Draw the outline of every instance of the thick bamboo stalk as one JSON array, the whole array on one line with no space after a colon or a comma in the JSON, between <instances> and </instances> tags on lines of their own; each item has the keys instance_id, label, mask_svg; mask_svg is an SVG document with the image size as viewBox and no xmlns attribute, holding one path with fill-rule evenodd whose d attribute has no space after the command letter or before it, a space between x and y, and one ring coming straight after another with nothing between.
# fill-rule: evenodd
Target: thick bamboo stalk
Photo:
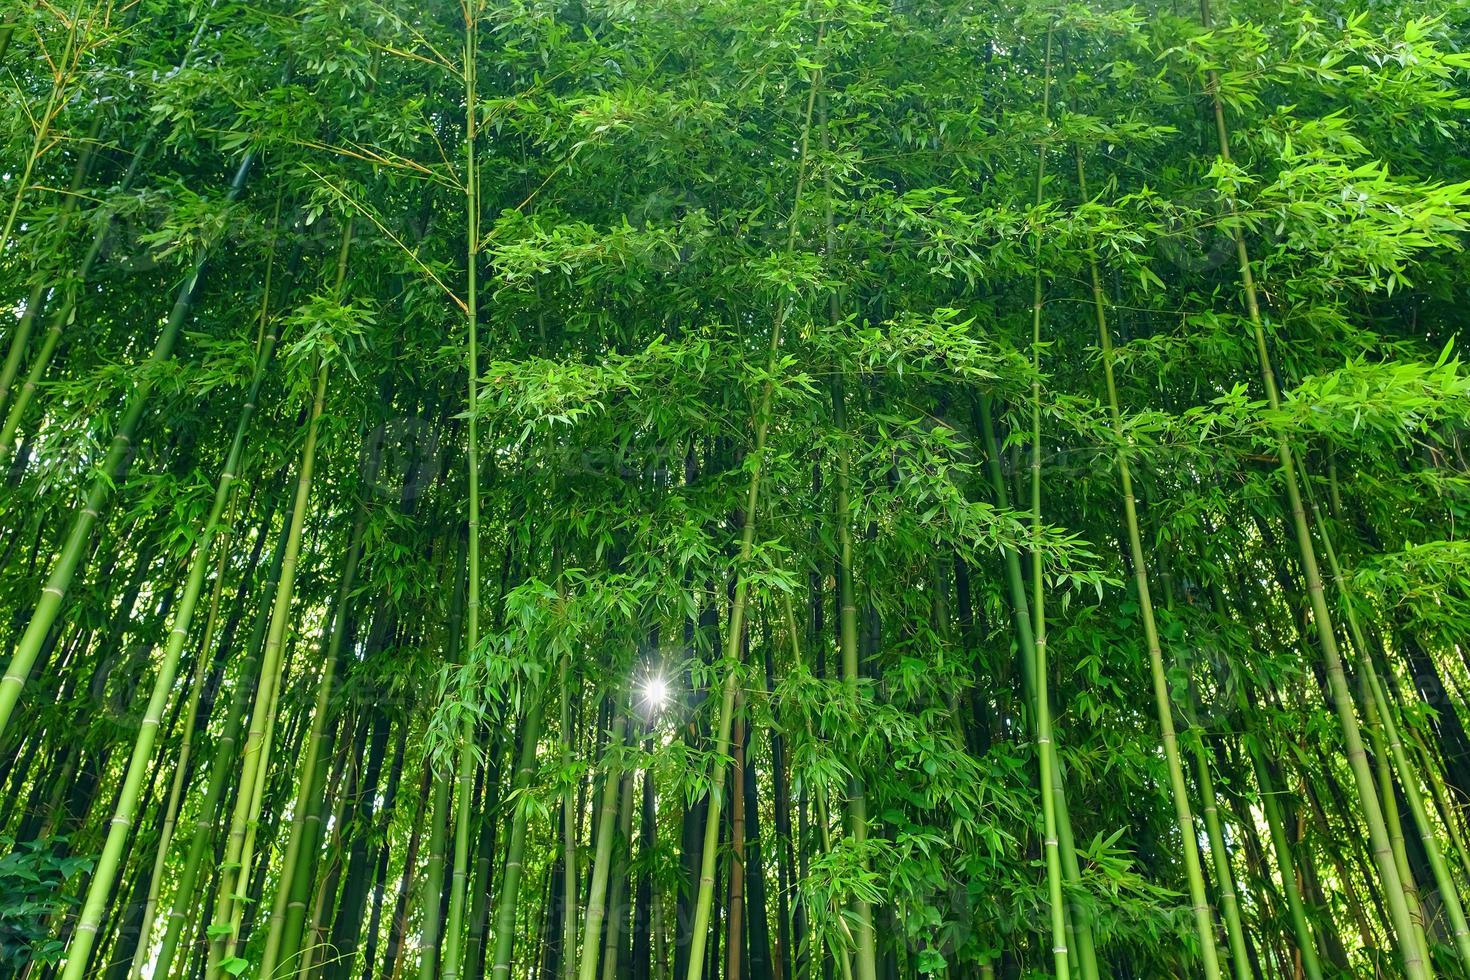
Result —
<instances>
[{"instance_id":1,"label":"thick bamboo stalk","mask_svg":"<svg viewBox=\"0 0 1470 980\"><path fill-rule=\"evenodd\" d=\"M831 396L834 428L838 435L835 454L833 521L838 541L837 579L838 595L838 638L844 686L849 697L856 699L859 677L856 600L853 585L853 553L851 503L851 454L848 437L845 379L846 365L834 366ZM853 904L858 980L876 980L876 946L871 905L865 898L855 898ZM860 776L855 772L848 788L848 826L855 846L861 853L866 841L868 826L866 798ZM829 262L835 258L836 246L833 182L829 173L824 172L825 238ZM817 105L818 119L824 150L831 151L831 137L825 95L818 93ZM834 290L829 301L829 320L835 330L840 322L839 296Z\"/></svg>"},{"instance_id":2,"label":"thick bamboo stalk","mask_svg":"<svg viewBox=\"0 0 1470 980\"><path fill-rule=\"evenodd\" d=\"M406 934L409 908L414 883L418 857L432 785L432 768L425 762L418 792L418 802L405 855L403 870L398 883L394 910L390 924L388 941L385 947L382 967L378 974L379 980L393 980L400 975L404 948L403 938Z\"/></svg>"},{"instance_id":3,"label":"thick bamboo stalk","mask_svg":"<svg viewBox=\"0 0 1470 980\"><path fill-rule=\"evenodd\" d=\"M177 608L154 683L132 751L103 849L94 872L69 949L61 980L81 980L85 973L91 949L136 816L144 772L150 763L162 713L173 690L179 662L208 569L212 544L221 527L221 520L237 478L247 434L276 341L273 331L259 358L215 492L210 511L202 524L183 595Z\"/></svg>"},{"instance_id":4,"label":"thick bamboo stalk","mask_svg":"<svg viewBox=\"0 0 1470 980\"><path fill-rule=\"evenodd\" d=\"M32 615L0 683L0 738L3 736L22 689L59 613L77 570L86 555L99 516L115 485L123 478L133 454L135 436L161 365L170 358L181 329L193 308L208 256L205 252L196 257L191 270L179 290L173 308L142 371L142 380L134 387L101 466L74 518L62 548L55 558ZM248 153L237 169L226 199L233 201L242 192L254 158Z\"/></svg>"},{"instance_id":5,"label":"thick bamboo stalk","mask_svg":"<svg viewBox=\"0 0 1470 980\"><path fill-rule=\"evenodd\" d=\"M367 520L366 499L358 502L328 626L321 673L292 810L292 820L268 924L266 941L261 954L260 971L263 976L272 976L277 963L290 964L299 948L299 938L305 915L309 882L305 880L308 850L318 846L320 831L319 797L328 747L326 727L337 668L347 631L347 605L354 588L362 553ZM375 481L381 463L381 443L373 442L364 471L369 486ZM352 221L345 223L344 243L351 241Z\"/></svg>"},{"instance_id":6,"label":"thick bamboo stalk","mask_svg":"<svg viewBox=\"0 0 1470 980\"><path fill-rule=\"evenodd\" d=\"M388 832L394 818L405 765L408 725L399 723L383 805L376 820L374 838L380 840L371 891L369 920L363 958L363 980L372 980L381 931L383 909L389 864L393 849ZM413 861L411 855L404 865L407 870L412 871Z\"/></svg>"},{"instance_id":7,"label":"thick bamboo stalk","mask_svg":"<svg viewBox=\"0 0 1470 980\"><path fill-rule=\"evenodd\" d=\"M746 737L744 721L741 716L742 698L737 697L737 713L733 729L732 788L730 850L727 877L726 958L725 977L740 977L745 943L744 926L746 868L745 863L745 825L746 821L744 783Z\"/></svg>"},{"instance_id":8,"label":"thick bamboo stalk","mask_svg":"<svg viewBox=\"0 0 1470 980\"><path fill-rule=\"evenodd\" d=\"M600 805L595 831L595 847L588 903L584 921L577 975L579 980L596 980L602 944L602 926L607 911L606 901L619 803L622 796L619 757L627 720L626 712L620 704L614 707L614 721L604 756L605 768Z\"/></svg>"},{"instance_id":9,"label":"thick bamboo stalk","mask_svg":"<svg viewBox=\"0 0 1470 980\"><path fill-rule=\"evenodd\" d=\"M823 855L830 854L832 847L830 811L828 805L827 787L824 781L816 780L814 786L818 851ZM783 593L781 598L793 660L799 670L805 670L796 620L789 595ZM853 974L852 958L847 949L830 950L840 969L843 980L852 980ZM804 938L810 952L807 965L811 966L820 949L820 940L815 934L815 922L811 934ZM809 715L805 720L805 732L808 739L813 741L817 737ZM834 908L826 908L824 913L841 923L840 911ZM803 847L799 853L804 855L807 849Z\"/></svg>"},{"instance_id":10,"label":"thick bamboo stalk","mask_svg":"<svg viewBox=\"0 0 1470 980\"><path fill-rule=\"evenodd\" d=\"M259 681L260 658L268 628L270 603L262 602L255 619L244 662L233 693L224 732L213 747L210 774L183 868L177 883L165 933L154 967L153 976L167 980L182 937L192 934L194 917L207 907L212 909L212 898L200 903L196 894L197 878L204 869L205 853L227 801L226 791L252 693ZM287 498L288 508L262 594L267 597L273 594L279 581L294 512L293 496Z\"/></svg>"},{"instance_id":11,"label":"thick bamboo stalk","mask_svg":"<svg viewBox=\"0 0 1470 980\"><path fill-rule=\"evenodd\" d=\"M576 895L577 891L579 856L577 817L573 788L569 782L564 788L561 799L562 831L561 836L563 883L563 912L561 946L561 977L565 980L575 977L578 922ZM573 739L571 705L572 690L569 675L570 653L565 650L559 665L561 759L564 766L570 765Z\"/></svg>"},{"instance_id":12,"label":"thick bamboo stalk","mask_svg":"<svg viewBox=\"0 0 1470 980\"><path fill-rule=\"evenodd\" d=\"M431 980L438 975L441 949L440 940L442 924L441 914L444 878L444 856L447 848L448 825L452 796L452 781L446 773L439 773L435 779L433 802L429 810L433 821L430 839L430 848L421 903L422 925L419 977L423 980Z\"/></svg>"},{"instance_id":13,"label":"thick bamboo stalk","mask_svg":"<svg viewBox=\"0 0 1470 980\"><path fill-rule=\"evenodd\" d=\"M219 610L234 521L228 521L215 570L210 605L192 679L189 685L189 699L184 714L182 737L174 775L155 851L155 856L145 908L139 925L139 938L128 973L128 980L137 980L141 975L150 951L149 940L156 914L160 891L179 810L193 762L192 753L195 733L208 718L201 719L199 709Z\"/></svg>"},{"instance_id":14,"label":"thick bamboo stalk","mask_svg":"<svg viewBox=\"0 0 1470 980\"><path fill-rule=\"evenodd\" d=\"M628 975L630 964L623 946L623 939L628 918L626 896L628 866L630 862L634 775L631 770L621 775L621 796L615 844L615 858L609 886L608 914L605 920L601 973L602 980L617 980Z\"/></svg>"},{"instance_id":15,"label":"thick bamboo stalk","mask_svg":"<svg viewBox=\"0 0 1470 980\"><path fill-rule=\"evenodd\" d=\"M511 798L514 802L511 830L494 913L494 930L495 944L491 970L492 980L509 980L514 952L516 912L525 858L525 844L528 827L529 810L522 797L528 791L535 771L537 746L540 738L545 699L540 691L529 697L521 734L521 748L513 781Z\"/></svg>"}]
</instances>

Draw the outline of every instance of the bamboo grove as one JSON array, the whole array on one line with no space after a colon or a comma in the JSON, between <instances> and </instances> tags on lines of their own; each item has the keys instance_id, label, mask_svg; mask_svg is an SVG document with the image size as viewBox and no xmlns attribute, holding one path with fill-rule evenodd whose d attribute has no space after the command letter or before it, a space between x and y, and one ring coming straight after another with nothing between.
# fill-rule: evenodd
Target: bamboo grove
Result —
<instances>
[{"instance_id":1,"label":"bamboo grove","mask_svg":"<svg viewBox=\"0 0 1470 980\"><path fill-rule=\"evenodd\" d=\"M1462 0L1083 0L357 0L7 0L0 12L0 910L0 970L26 980L807 980L1470 977L1470 462L1470 375L1459 355L1470 291L1470 6Z\"/></svg>"}]
</instances>

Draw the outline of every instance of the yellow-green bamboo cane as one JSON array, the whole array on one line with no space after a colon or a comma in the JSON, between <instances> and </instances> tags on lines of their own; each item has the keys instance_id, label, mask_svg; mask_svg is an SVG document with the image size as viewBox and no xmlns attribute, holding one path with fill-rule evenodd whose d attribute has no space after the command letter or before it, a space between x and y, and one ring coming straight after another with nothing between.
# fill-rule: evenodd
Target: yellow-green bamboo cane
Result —
<instances>
[{"instance_id":1,"label":"yellow-green bamboo cane","mask_svg":"<svg viewBox=\"0 0 1470 980\"><path fill-rule=\"evenodd\" d=\"M492 980L508 980L511 971L515 936L515 920L524 864L525 840L528 827L528 810L522 797L530 788L536 765L536 749L540 738L544 709L544 694L539 684L529 697L521 732L522 745L513 780L512 801L515 808L512 818L512 827L495 910L495 941L491 972Z\"/></svg>"},{"instance_id":2,"label":"yellow-green bamboo cane","mask_svg":"<svg viewBox=\"0 0 1470 980\"><path fill-rule=\"evenodd\" d=\"M1323 973L1301 892L1296 862L1278 797L1283 791L1278 788L1259 745L1251 744L1249 750L1260 788L1262 809L1266 817L1268 832L1276 858L1299 956L1302 973L1308 980L1322 980Z\"/></svg>"},{"instance_id":3,"label":"yellow-green bamboo cane","mask_svg":"<svg viewBox=\"0 0 1470 980\"><path fill-rule=\"evenodd\" d=\"M283 855L259 966L261 976L272 976L278 964L290 964L298 952L310 887L308 876L310 849L320 845L322 817L321 798L329 741L326 728L331 713L330 700L335 688L335 677L346 635L347 605L354 590L367 527L366 501L359 502L329 620L325 627L326 637L322 668L296 790L287 845ZM376 477L381 454L376 443L368 457L365 479L369 486Z\"/></svg>"},{"instance_id":4,"label":"yellow-green bamboo cane","mask_svg":"<svg viewBox=\"0 0 1470 980\"><path fill-rule=\"evenodd\" d=\"M562 965L562 980L570 980L575 974L576 960L572 953L577 947L578 916L577 903L574 898L578 891L579 871L577 816L575 805L575 791L571 781L566 781L561 796L562 827L561 832L563 878ZM570 649L563 651L558 670L560 696L559 715L562 766L569 769L572 759ZM560 571L558 566L556 578L560 581ZM559 559L553 562L559 566Z\"/></svg>"},{"instance_id":5,"label":"yellow-green bamboo cane","mask_svg":"<svg viewBox=\"0 0 1470 980\"><path fill-rule=\"evenodd\" d=\"M1359 668L1368 684L1370 697L1399 777L1399 783L1425 850L1462 967L1470 975L1470 930L1457 884L1452 876L1436 831L1429 821L1428 812L1418 781L1416 770L1405 751L1387 692L1370 655L1365 633L1357 616L1329 530L1314 499L1312 509L1330 571L1338 591L1349 629L1349 635L1359 660Z\"/></svg>"},{"instance_id":6,"label":"yellow-green bamboo cane","mask_svg":"<svg viewBox=\"0 0 1470 980\"><path fill-rule=\"evenodd\" d=\"M243 897L238 892L246 856L249 826L260 805L260 791L271 753L274 712L284 657L285 635L288 627L301 546L303 527L311 490L320 427L330 370L324 361L317 372L307 430L299 462L294 506L261 662L261 671L241 758L242 774L230 823L215 905L206 979L217 980L238 943L239 906Z\"/></svg>"},{"instance_id":7,"label":"yellow-green bamboo cane","mask_svg":"<svg viewBox=\"0 0 1470 980\"><path fill-rule=\"evenodd\" d=\"M152 949L149 939L156 919L160 893L191 763L195 730L198 723L198 711L218 617L233 531L231 518L227 523L215 569L211 598L194 674L189 687L189 703L182 722L182 739L169 797L159 838L155 848L155 858L143 915L138 932L138 939L127 980L139 980L147 963ZM238 505L239 496L237 491L232 506Z\"/></svg>"},{"instance_id":8,"label":"yellow-green bamboo cane","mask_svg":"<svg viewBox=\"0 0 1470 980\"><path fill-rule=\"evenodd\" d=\"M619 801L621 796L621 773L618 761L627 720L625 708L619 703L613 709L616 715L604 757L606 762L600 810L595 832L596 838L588 905L584 921L577 980L596 980L602 944L602 925L607 912L606 903Z\"/></svg>"},{"instance_id":9,"label":"yellow-green bamboo cane","mask_svg":"<svg viewBox=\"0 0 1470 980\"><path fill-rule=\"evenodd\" d=\"M82 980L131 831L164 708L173 690L179 662L209 565L212 542L222 526L220 521L236 480L247 433L275 343L273 334L260 356L209 511L199 535L186 585L163 651L162 660L135 741L105 841L68 948L61 980Z\"/></svg>"},{"instance_id":10,"label":"yellow-green bamboo cane","mask_svg":"<svg viewBox=\"0 0 1470 980\"><path fill-rule=\"evenodd\" d=\"M1019 556L1015 547L1007 546L1002 549L1007 588L1011 601L1016 638L1023 670L1023 682L1028 698L1034 699L1036 661L1032 618ZM1070 813L1061 765L1053 743L1053 756L1051 792L1055 800L1059 849L1065 880L1072 890L1081 890L1082 878L1071 827ZM1076 943L1075 966L1082 980L1099 980L1100 975L1091 925L1084 905L1074 900L1069 905L1069 927ZM989 399L982 396L978 401L981 435L985 449L987 470L998 507L1009 507L1009 497L1000 463L1001 453L995 431Z\"/></svg>"},{"instance_id":11,"label":"yellow-green bamboo cane","mask_svg":"<svg viewBox=\"0 0 1470 980\"><path fill-rule=\"evenodd\" d=\"M1157 718L1166 759L1177 824L1181 834L1186 875L1197 937L1200 943L1201 968L1208 980L1218 980L1220 971L1213 916L1207 895L1195 824L1173 717L1168 680L1149 582L1147 557L1143 548L1125 431L1123 427L1115 374L1115 358L1098 264L1094 255L1089 253L1090 280L1093 309L1101 348L1110 423L1118 445L1116 459L1122 495L1129 553L1148 655ZM1077 157L1077 171L1082 195L1087 196L1085 170L1080 153Z\"/></svg>"},{"instance_id":12,"label":"yellow-green bamboo cane","mask_svg":"<svg viewBox=\"0 0 1470 980\"><path fill-rule=\"evenodd\" d=\"M1338 648L1337 640L1306 518L1293 450L1284 430L1275 431L1282 478L1286 488L1291 519L1332 700L1342 729L1347 756L1368 830L1370 844L1408 980L1427 980L1432 974L1415 940L1415 927L1403 889L1375 780L1367 759L1351 693ZM1281 400L1267 342L1253 268L1242 228L1236 223L1232 228L1241 287L1256 346L1258 365L1270 410L1279 414ZM1231 162L1229 134L1217 72L1211 70L1206 77L1215 119L1219 158ZM1213 25L1207 0L1200 0L1201 19L1207 29Z\"/></svg>"},{"instance_id":13,"label":"yellow-green bamboo cane","mask_svg":"<svg viewBox=\"0 0 1470 980\"><path fill-rule=\"evenodd\" d=\"M480 575L479 564L480 511L477 412L477 265L480 248L480 202L476 153L477 109L477 68L479 0L461 0L465 23L465 43L462 68L466 105L465 149L467 158L464 185L466 198L467 278L466 308L467 342L467 450L468 510L467 586L464 664L470 664L479 644ZM445 945L443 977L447 980L458 980L461 970L464 945L463 930L472 842L469 830L471 801L477 757L475 723L467 716L460 731L456 825L448 918L443 939Z\"/></svg>"},{"instance_id":14,"label":"yellow-green bamboo cane","mask_svg":"<svg viewBox=\"0 0 1470 980\"><path fill-rule=\"evenodd\" d=\"M709 802L702 842L700 872L691 927L686 980L702 980L713 898L723 790L723 761L730 747L736 684L749 583L745 571L753 551L767 436L771 419L782 333L790 301L783 298L774 318L763 386L754 413L754 432L749 461L750 475L746 490L743 525L735 567L736 582L725 642L722 691L713 750L714 761L708 782ZM812 71L799 146L798 169L788 234L787 253L794 248L805 184L814 107L821 80L821 68ZM818 27L816 46L819 60L827 24L823 20Z\"/></svg>"},{"instance_id":15,"label":"yellow-green bamboo cane","mask_svg":"<svg viewBox=\"0 0 1470 980\"><path fill-rule=\"evenodd\" d=\"M205 250L196 257L191 270L181 286L164 327L144 367L142 377L134 387L101 466L73 520L73 524L43 586L34 611L0 681L0 736L4 735L22 689L44 645L46 637L60 613L75 573L85 556L104 505L131 458L135 434L158 375L157 368L170 359L181 328L192 311L208 255ZM226 200L235 200L243 189L254 158L248 153L237 169Z\"/></svg>"},{"instance_id":16,"label":"yellow-green bamboo cane","mask_svg":"<svg viewBox=\"0 0 1470 980\"><path fill-rule=\"evenodd\" d=\"M1253 976L1246 944L1234 874L1226 847L1222 819L1219 811L1210 764L1210 757L1202 741L1196 741L1194 755L1201 794L1201 809L1206 827L1220 898L1222 917L1225 923L1231 956L1231 968L1235 980L1252 980Z\"/></svg>"},{"instance_id":17,"label":"yellow-green bamboo cane","mask_svg":"<svg viewBox=\"0 0 1470 980\"><path fill-rule=\"evenodd\" d=\"M1050 705L1042 537L1041 354L1043 311L1041 236L1039 225L1033 232L1032 365L1031 402L1031 568L1035 690L1040 791L1043 815L1043 854L1047 872L1049 917L1051 930L1053 967L1056 980L1070 980L1070 964L1055 799L1050 790L1054 777L1055 752ZM1043 124L1049 128L1055 20L1048 26L1045 49L1042 110ZM1039 211L1043 204L1047 150L1045 133L1038 143L1033 202Z\"/></svg>"}]
</instances>

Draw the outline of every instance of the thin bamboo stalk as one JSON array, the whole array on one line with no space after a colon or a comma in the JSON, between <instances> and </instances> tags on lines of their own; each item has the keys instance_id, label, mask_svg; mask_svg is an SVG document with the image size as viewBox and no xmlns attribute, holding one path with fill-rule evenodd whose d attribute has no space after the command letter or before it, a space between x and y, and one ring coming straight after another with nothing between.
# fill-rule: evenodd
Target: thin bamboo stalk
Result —
<instances>
[{"instance_id":1,"label":"thin bamboo stalk","mask_svg":"<svg viewBox=\"0 0 1470 980\"><path fill-rule=\"evenodd\" d=\"M1023 684L1028 700L1034 703L1036 684L1034 675L1037 659L1035 650L1032 615L1019 557L1015 548L1008 546L1002 549L1007 587L1016 637L1023 669ZM1059 757L1051 769L1061 867L1069 890L1080 890L1082 884L1080 866L1076 853L1063 774ZM1091 925L1085 909L1078 902L1071 902L1068 916L1077 950L1075 963L1082 980L1096 980L1100 977ZM978 404L981 434L986 451L986 465L998 507L1009 507L1009 497L1000 464L1000 451L988 398L980 398Z\"/></svg>"},{"instance_id":2,"label":"thin bamboo stalk","mask_svg":"<svg viewBox=\"0 0 1470 980\"><path fill-rule=\"evenodd\" d=\"M1071 973L1054 794L1048 791L1054 779L1055 752L1050 699L1047 649L1046 594L1042 537L1044 527L1041 508L1043 479L1041 433L1041 351L1044 299L1042 277L1041 233L1039 226L1033 230L1032 363L1031 402L1031 611L1033 618L1034 677L1037 744L1043 817L1043 854L1046 867L1054 976L1059 980L1068 980ZM1055 20L1048 25L1044 64L1042 118L1049 126ZM1042 208L1047 154L1045 139L1038 141L1034 189L1035 207Z\"/></svg>"},{"instance_id":3,"label":"thin bamboo stalk","mask_svg":"<svg viewBox=\"0 0 1470 980\"><path fill-rule=\"evenodd\" d=\"M476 154L476 137L478 121L477 78L479 0L464 0L465 42L462 66L466 107L464 144L467 161L464 180L466 223L467 428L468 529L467 586L464 663L471 663L479 647L480 577L480 501L477 411L478 256L480 251L480 201ZM464 946L463 930L469 873L471 800L477 756L474 722L467 717L460 733L457 804L448 919L445 929L444 980L459 980Z\"/></svg>"},{"instance_id":4,"label":"thin bamboo stalk","mask_svg":"<svg viewBox=\"0 0 1470 980\"><path fill-rule=\"evenodd\" d=\"M1459 894L1459 888L1441 849L1437 833L1430 823L1415 770L1402 743L1391 703L1371 656L1327 526L1314 498L1311 505L1329 568L1340 597L1349 629L1349 637L1359 657L1359 668L1368 688L1369 718L1378 722L1398 773L1398 780L1428 858L1440 899L1450 924L1453 941L1462 966L1470 972L1470 928ZM1393 789L1391 784L1383 791L1387 794Z\"/></svg>"},{"instance_id":5,"label":"thin bamboo stalk","mask_svg":"<svg viewBox=\"0 0 1470 980\"><path fill-rule=\"evenodd\" d=\"M311 489L320 424L326 395L329 370L325 362L317 370L306 438L301 452L292 518L262 657L261 676L242 753L242 773L231 820L214 913L206 980L218 980L225 962L235 956L243 897L239 890L242 870L250 866L251 851L250 829L258 817L272 747L275 712L284 665L284 641L288 625L301 546L303 524Z\"/></svg>"},{"instance_id":6,"label":"thin bamboo stalk","mask_svg":"<svg viewBox=\"0 0 1470 980\"><path fill-rule=\"evenodd\" d=\"M1307 523L1293 450L1285 432L1278 427L1275 433L1281 474L1287 491L1291 520L1334 706L1342 729L1347 756L1368 830L1371 848L1388 904L1408 980L1428 980L1431 972L1415 940L1415 929L1400 878L1374 776L1369 767L1350 690L1338 648L1331 612L1327 605L1315 551ZM1251 258L1240 225L1232 226L1240 282L1255 343L1258 365L1271 411L1280 413L1281 400L1268 348ZM1231 160L1229 135L1217 72L1211 70L1206 77L1215 120L1219 158L1227 163ZM1212 25L1208 0L1200 0L1201 20L1207 29Z\"/></svg>"},{"instance_id":7,"label":"thin bamboo stalk","mask_svg":"<svg viewBox=\"0 0 1470 980\"><path fill-rule=\"evenodd\" d=\"M700 874L691 929L686 980L702 980L713 898L723 792L723 761L729 750L736 693L736 666L739 662L749 585L745 572L753 551L767 436L771 421L782 335L789 303L783 298L773 321L764 382L753 417L754 433L748 465L750 475L745 494L744 517L735 569L735 591L732 599L724 653L726 663L714 745L714 762L709 780L709 799L701 851ZM788 253L794 248L807 173L807 164L814 109L822 73L814 70L808 92L800 140L796 183L786 248ZM819 23L816 40L817 56L821 55L827 25L825 19Z\"/></svg>"},{"instance_id":8,"label":"thin bamboo stalk","mask_svg":"<svg viewBox=\"0 0 1470 980\"><path fill-rule=\"evenodd\" d=\"M1093 310L1101 346L1110 422L1118 445L1116 456L1130 559L1148 656L1156 713L1165 754L1177 825L1180 830L1187 883L1200 951L1201 968L1208 980L1218 980L1220 970L1213 915L1207 895L1196 827L1177 738L1161 641L1148 577L1149 565L1143 546L1126 436L1124 431L1114 367L1115 358L1098 264L1094 255L1089 252L1089 268ZM1080 191L1086 197L1085 170L1079 150L1076 160Z\"/></svg>"}]
</instances>

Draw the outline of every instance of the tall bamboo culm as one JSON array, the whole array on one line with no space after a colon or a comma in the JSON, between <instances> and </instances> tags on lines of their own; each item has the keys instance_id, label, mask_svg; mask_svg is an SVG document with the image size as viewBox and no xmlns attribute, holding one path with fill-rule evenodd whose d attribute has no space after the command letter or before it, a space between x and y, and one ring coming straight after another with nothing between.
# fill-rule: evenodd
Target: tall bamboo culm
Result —
<instances>
[{"instance_id":1,"label":"tall bamboo culm","mask_svg":"<svg viewBox=\"0 0 1470 980\"><path fill-rule=\"evenodd\" d=\"M1343 732L1344 744L1369 835L1370 845L1388 906L1404 968L1409 980L1427 980L1431 973L1415 938L1415 928L1404 893L1385 822L1383 808L1363 744L1351 692L1338 648L1336 635L1306 517L1292 446L1284 433L1278 430L1276 441L1292 526L1332 699ZM1243 231L1237 222L1232 227L1240 284L1255 344L1260 374L1270 410L1280 412L1281 400L1269 350L1254 274ZM1219 158L1230 163L1230 140L1218 73L1209 71L1207 81L1216 127ZM1200 0L1201 20L1207 29L1213 25L1208 0Z\"/></svg>"}]
</instances>

